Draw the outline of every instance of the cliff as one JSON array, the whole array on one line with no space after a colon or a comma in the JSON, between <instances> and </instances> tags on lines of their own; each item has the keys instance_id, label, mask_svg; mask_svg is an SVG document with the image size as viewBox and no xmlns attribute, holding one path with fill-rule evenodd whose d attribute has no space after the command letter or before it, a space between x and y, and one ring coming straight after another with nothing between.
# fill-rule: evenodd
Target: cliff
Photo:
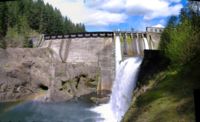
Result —
<instances>
[{"instance_id":1,"label":"cliff","mask_svg":"<svg viewBox=\"0 0 200 122\"><path fill-rule=\"evenodd\" d=\"M29 96L36 96L35 100L36 99L42 101L64 101L76 98L83 96L89 95L92 100L97 100L106 102L111 91L112 81L114 80L115 68L114 57L115 59L114 50L114 41L112 35L107 37L106 34L102 37L72 38L43 40L33 43L38 48L16 48L0 49L0 91L0 101L10 101L21 100L25 99ZM97 99L97 97L101 99Z\"/></svg>"},{"instance_id":2,"label":"cliff","mask_svg":"<svg viewBox=\"0 0 200 122\"><path fill-rule=\"evenodd\" d=\"M145 51L144 61L142 62L138 80L138 87L135 89L131 105L129 109L123 118L122 122L154 122L158 121L163 122L191 121L195 121L193 91L195 89L200 88L199 79L199 69L196 67L199 67L199 64L193 64L189 66L179 67L171 67L169 60L165 58L163 54L157 51Z\"/></svg>"},{"instance_id":3,"label":"cliff","mask_svg":"<svg viewBox=\"0 0 200 122\"><path fill-rule=\"evenodd\" d=\"M75 64L58 62L57 60L53 58L53 54L51 49L47 48L33 48L35 49L27 48L9 48L7 49L0 49L0 100L1 102L21 100L30 99L35 99L41 101L65 101L77 97L77 98L83 95L94 93L97 91L98 77L99 79L98 68L97 66L93 66L82 63Z\"/></svg>"}]
</instances>

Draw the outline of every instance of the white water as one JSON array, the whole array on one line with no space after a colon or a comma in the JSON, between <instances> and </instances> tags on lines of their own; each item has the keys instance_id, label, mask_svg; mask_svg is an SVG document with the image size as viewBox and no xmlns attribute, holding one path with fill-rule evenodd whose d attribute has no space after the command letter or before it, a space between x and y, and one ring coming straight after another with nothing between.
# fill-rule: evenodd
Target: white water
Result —
<instances>
[{"instance_id":1,"label":"white water","mask_svg":"<svg viewBox=\"0 0 200 122\"><path fill-rule=\"evenodd\" d=\"M125 113L128 109L130 104L133 90L134 89L136 84L137 74L140 64L142 60L140 57L135 57L127 59L124 61L120 63L121 59L121 51L120 40L118 36L116 38L116 75L112 90L112 92L110 100L108 104L104 104L92 109L92 111L94 111L100 114L100 117L104 119L99 121L103 122L119 122L122 118Z\"/></svg>"},{"instance_id":2,"label":"white water","mask_svg":"<svg viewBox=\"0 0 200 122\"><path fill-rule=\"evenodd\" d=\"M140 48L139 43L139 38L138 40L139 36L137 34L136 43L136 47L137 53L139 56L140 53L140 51L139 46Z\"/></svg>"},{"instance_id":3,"label":"white water","mask_svg":"<svg viewBox=\"0 0 200 122\"><path fill-rule=\"evenodd\" d=\"M122 62L116 76L112 91L111 99L109 104L111 104L112 110L115 113L114 116L117 120L118 121L120 121L123 116L128 109L131 101L133 89L134 89L136 84L137 74L141 61L142 61L141 58L137 57L133 57L135 58L130 58Z\"/></svg>"},{"instance_id":4,"label":"white water","mask_svg":"<svg viewBox=\"0 0 200 122\"><path fill-rule=\"evenodd\" d=\"M149 49L149 45L147 39L145 38L143 38L145 47L145 49L149 50L147 49Z\"/></svg>"},{"instance_id":5,"label":"white water","mask_svg":"<svg viewBox=\"0 0 200 122\"><path fill-rule=\"evenodd\" d=\"M115 56L116 68L116 72L119 68L119 65L121 60L122 60L121 48L120 37L118 36L116 36L115 45Z\"/></svg>"}]
</instances>

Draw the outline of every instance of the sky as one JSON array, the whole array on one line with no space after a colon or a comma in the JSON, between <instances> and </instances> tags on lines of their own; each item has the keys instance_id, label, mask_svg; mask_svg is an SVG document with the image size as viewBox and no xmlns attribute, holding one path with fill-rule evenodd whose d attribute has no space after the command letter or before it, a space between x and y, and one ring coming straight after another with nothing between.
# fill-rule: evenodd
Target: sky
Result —
<instances>
[{"instance_id":1,"label":"sky","mask_svg":"<svg viewBox=\"0 0 200 122\"><path fill-rule=\"evenodd\" d=\"M129 31L133 29L136 31L145 31L146 27L165 27L166 23L168 19L171 15L178 15L181 9L187 4L186 0L44 0L44 2L50 4L54 7L60 10L63 16L67 16L72 22L77 23L81 23L85 24L86 30L90 32L93 31L114 31L118 30L125 31Z\"/></svg>"}]
</instances>

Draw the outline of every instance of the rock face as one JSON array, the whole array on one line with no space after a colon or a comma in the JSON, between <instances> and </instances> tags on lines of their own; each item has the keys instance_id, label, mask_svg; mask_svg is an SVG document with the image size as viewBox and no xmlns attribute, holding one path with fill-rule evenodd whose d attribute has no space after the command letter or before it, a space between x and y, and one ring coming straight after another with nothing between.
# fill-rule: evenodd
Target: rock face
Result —
<instances>
[{"instance_id":1,"label":"rock face","mask_svg":"<svg viewBox=\"0 0 200 122\"><path fill-rule=\"evenodd\" d=\"M42 42L41 47L28 49L29 48L16 48L0 49L0 101L12 101L25 99L31 95L41 96L36 99L42 101L54 101L56 102L70 100L70 99L88 95L93 95L92 98L97 97L104 99L104 96L107 97L111 90L112 84L113 79L114 81L114 70L115 65L114 60L114 40L111 38L80 38L82 39L50 40L46 40ZM41 91L44 95L43 96L39 95Z\"/></svg>"},{"instance_id":2,"label":"rock face","mask_svg":"<svg viewBox=\"0 0 200 122\"><path fill-rule=\"evenodd\" d=\"M99 67L87 65L83 63L74 64L66 63L62 63L56 62L55 65L55 72L54 83L53 81L51 85L50 92L51 96L50 97L51 101L63 101L68 100L73 98L77 98L83 95L92 94L90 93L96 92L99 79Z\"/></svg>"},{"instance_id":3,"label":"rock face","mask_svg":"<svg viewBox=\"0 0 200 122\"><path fill-rule=\"evenodd\" d=\"M89 65L82 63L73 64L69 63L65 63L59 62L53 58L52 59L52 54L50 50L46 48L24 49L20 48L16 49L11 48L6 50L0 49L0 59L1 57L0 64L0 101L13 101L25 99L31 95L36 94L37 96L40 91L45 91L45 95L37 99L43 101L65 101L71 99L75 97L79 97L83 95L90 94L96 92L100 74L99 73L99 69L97 66Z\"/></svg>"},{"instance_id":4,"label":"rock face","mask_svg":"<svg viewBox=\"0 0 200 122\"><path fill-rule=\"evenodd\" d=\"M138 86L144 85L145 84L149 84L144 81L146 81L155 74L163 70L163 69L167 69L165 68L170 64L170 60L166 57L165 57L163 52L159 50L144 50L144 58L142 63L140 69L138 76Z\"/></svg>"},{"instance_id":5,"label":"rock face","mask_svg":"<svg viewBox=\"0 0 200 122\"><path fill-rule=\"evenodd\" d=\"M49 57L49 51L46 49L23 49L17 48L13 49L11 48L9 49L5 49L7 50L0 49L0 97L0 101L9 101L21 99L26 97L37 92L39 88L39 84L43 84L45 86L49 86L50 82L50 78L49 65L50 64Z\"/></svg>"}]
</instances>

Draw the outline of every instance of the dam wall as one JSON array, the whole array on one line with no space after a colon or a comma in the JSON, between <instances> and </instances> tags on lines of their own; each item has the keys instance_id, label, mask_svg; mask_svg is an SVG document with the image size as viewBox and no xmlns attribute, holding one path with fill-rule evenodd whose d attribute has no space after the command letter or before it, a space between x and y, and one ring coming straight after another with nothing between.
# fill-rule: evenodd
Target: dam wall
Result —
<instances>
[{"instance_id":1,"label":"dam wall","mask_svg":"<svg viewBox=\"0 0 200 122\"><path fill-rule=\"evenodd\" d=\"M52 83L52 88L51 95L54 95L50 98L54 98L58 97L59 100L63 96L67 94L63 91L58 89L62 87L63 82L78 78L79 79L83 76L87 76L96 80L95 86L98 94L103 96L110 93L115 76L115 42L116 36L120 36L121 47L122 57L122 61L129 57L138 56L144 56L144 50L157 50L160 40L160 33L150 32L92 32L90 33L82 33L62 35L45 35L41 41L34 43L36 47L41 48L47 48L51 51L54 62L55 72L55 76ZM90 92L84 89L80 90L75 90L71 89L68 91L77 91L77 93L74 92L75 96L81 96L80 92L86 94Z\"/></svg>"},{"instance_id":2,"label":"dam wall","mask_svg":"<svg viewBox=\"0 0 200 122\"><path fill-rule=\"evenodd\" d=\"M0 49L0 56L2 59L0 62L0 84L3 91L0 95L0 101L5 101L21 99L31 94L37 94L41 90L45 91L45 96L41 96L41 101L65 101L75 97L79 97L92 94L100 98L109 97L108 94L110 93L115 76L115 57L115 43L116 36L120 35L119 39L121 43L122 60L134 56L144 56L144 50L157 50L160 39L160 33L150 32L130 32L88 32L86 33L82 33L62 35L46 35L39 39L31 39L35 48L20 48ZM25 89L28 92L24 92ZM11 90L6 90L8 88Z\"/></svg>"},{"instance_id":3,"label":"dam wall","mask_svg":"<svg viewBox=\"0 0 200 122\"><path fill-rule=\"evenodd\" d=\"M97 35L99 34L87 36L88 35L81 36L77 34L78 35L63 37L56 36L48 37L46 36L45 38L40 44L38 48L47 48L51 50L53 58L55 62L55 79L54 85L58 88L62 86L61 82L56 82L59 81L66 81L74 78L81 75L87 75L90 77L96 77L97 79L97 92L101 94L105 94L110 93L112 86L112 81L114 81L115 70L115 66L114 43L113 33L104 33L101 35ZM59 92L60 92L58 89L54 89L55 95L57 96L61 95L62 96ZM56 97L51 97L54 98Z\"/></svg>"},{"instance_id":4,"label":"dam wall","mask_svg":"<svg viewBox=\"0 0 200 122\"><path fill-rule=\"evenodd\" d=\"M122 51L123 59L130 57L137 56L144 56L144 50L157 50L159 45L161 33L153 32L115 32L115 35L119 35L120 36L121 46Z\"/></svg>"}]
</instances>

